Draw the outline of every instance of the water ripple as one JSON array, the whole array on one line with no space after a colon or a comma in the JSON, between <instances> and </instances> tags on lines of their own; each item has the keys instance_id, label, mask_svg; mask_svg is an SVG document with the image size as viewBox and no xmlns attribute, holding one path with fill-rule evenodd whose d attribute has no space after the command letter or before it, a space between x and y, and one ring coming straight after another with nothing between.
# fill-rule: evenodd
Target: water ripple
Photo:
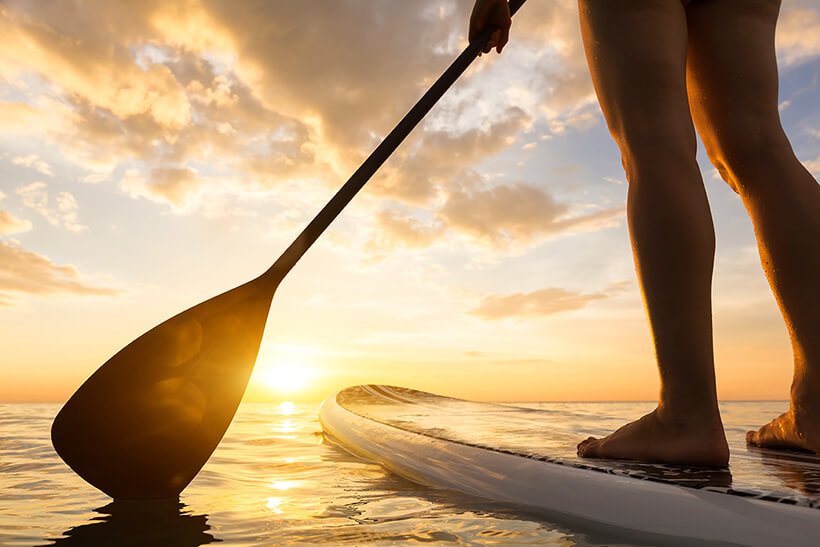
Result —
<instances>
[{"instance_id":1,"label":"water ripple","mask_svg":"<svg viewBox=\"0 0 820 547\"><path fill-rule=\"evenodd\" d=\"M603 535L531 514L527 510L448 491L416 485L385 471L382 467L358 459L323 441L317 417L318 404L296 404L285 413L279 404L243 404L225 438L201 472L176 503L117 503L83 482L58 457L50 445L50 425L59 405L0 404L0 545L121 546L164 545L186 547L218 542L228 545L385 545L408 544L478 545L618 545L639 544L627 538ZM594 426L590 433L605 432L620 424L624 416L636 416L647 404L610 404L556 403L548 406L558 421L582 420ZM747 421L758 421L757 408L729 408L725 412L746 413Z\"/></svg>"}]
</instances>

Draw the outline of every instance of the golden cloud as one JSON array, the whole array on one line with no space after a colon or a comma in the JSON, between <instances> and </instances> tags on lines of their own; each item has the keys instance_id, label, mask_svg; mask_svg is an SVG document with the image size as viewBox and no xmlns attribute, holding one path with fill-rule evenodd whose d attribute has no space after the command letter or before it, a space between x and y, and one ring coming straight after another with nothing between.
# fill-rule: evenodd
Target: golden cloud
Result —
<instances>
[{"instance_id":1,"label":"golden cloud","mask_svg":"<svg viewBox=\"0 0 820 547\"><path fill-rule=\"evenodd\" d=\"M370 253L377 253L390 250L398 247L407 248L427 248L443 235L444 229L441 224L426 224L422 221L414 218L406 213L395 210L387 210L377 213L376 218L376 224L373 238L367 243L366 248Z\"/></svg>"},{"instance_id":2,"label":"golden cloud","mask_svg":"<svg viewBox=\"0 0 820 547\"><path fill-rule=\"evenodd\" d=\"M44 175L54 177L54 168L34 154L31 154L26 156L20 156L12 158L12 162L13 164L30 168Z\"/></svg>"},{"instance_id":3,"label":"golden cloud","mask_svg":"<svg viewBox=\"0 0 820 547\"><path fill-rule=\"evenodd\" d=\"M165 168L182 175L192 162L201 161L218 168L229 182L218 191L241 193L263 191L282 183L308 178L334 186L392 126L438 74L464 42L469 0L382 3L377 0L324 5L320 16L311 2L192 0L184 3L91 1L79 9L71 2L40 4L15 3L0 8L0 73L22 91L32 91L21 76L35 73L50 85L45 92L53 107L61 109L55 133L67 158L97 173L88 180L103 180L126 160L141 173L152 173L144 180L127 175L119 185L128 195L153 199L180 211L193 211L189 198L212 191L203 177L161 180ZM502 91L482 121L469 128L427 128L403 147L374 186L377 195L424 206L454 180L471 176L462 171L513 145L517 134L530 128L539 109L507 108L512 99ZM537 87L552 111L588 98L590 90L576 23L574 2L564 0L526 7L531 12L514 24L520 40L558 64L535 63ZM20 126L42 115L35 107L21 103L0 103L9 125ZM529 56L520 61L508 56L504 64L533 75ZM458 87L486 93L470 82L471 72ZM472 105L472 97L462 97L461 102ZM350 29L367 28L351 37Z\"/></svg>"},{"instance_id":4,"label":"golden cloud","mask_svg":"<svg viewBox=\"0 0 820 547\"><path fill-rule=\"evenodd\" d=\"M468 172L471 167L485 158L496 155L512 145L517 134L530 126L532 120L521 108L513 107L504 111L500 119L490 123L484 128L472 128L459 133L441 129L424 129L405 147L397 151L396 155L389 161L384 173L377 177L370 191L380 196L415 205L427 205L429 201L437 196L440 189L471 176Z\"/></svg>"},{"instance_id":5,"label":"golden cloud","mask_svg":"<svg viewBox=\"0 0 820 547\"><path fill-rule=\"evenodd\" d=\"M87 5L80 9L67 3L52 5L33 14L27 12L24 6L15 6L15 10L3 10L0 25L4 36L0 41L3 53L0 57L1 72L10 73L34 71L58 86L67 94L81 98L122 118L140 114L149 114L158 124L171 128L183 126L191 119L187 97L169 69L160 63L140 67L131 54L131 40L137 32L147 30L140 22L146 15L139 10L140 4L122 5L117 8L116 3L100 2L96 6ZM151 34L143 35L143 39L152 39ZM127 19L129 11L134 18Z\"/></svg>"},{"instance_id":6,"label":"golden cloud","mask_svg":"<svg viewBox=\"0 0 820 547\"><path fill-rule=\"evenodd\" d=\"M779 59L785 66L794 65L820 55L820 10L800 8L785 9L779 18L776 33L776 45Z\"/></svg>"},{"instance_id":7,"label":"golden cloud","mask_svg":"<svg viewBox=\"0 0 820 547\"><path fill-rule=\"evenodd\" d=\"M529 47L537 51L537 57L534 61L537 81L536 90L539 95L539 106L551 119L566 111L573 112L577 116L578 107L596 102L591 79L588 68L580 32L577 0L553 0L549 2L532 2L525 5L526 16L517 18L512 29L513 39L519 39L528 43ZM564 127L583 120L577 118L572 121L563 123Z\"/></svg>"},{"instance_id":8,"label":"golden cloud","mask_svg":"<svg viewBox=\"0 0 820 547\"><path fill-rule=\"evenodd\" d=\"M511 185L504 185L470 191L462 188L451 191L441 209L436 213L436 217L448 228L466 235L478 242L498 249L509 248L512 244L533 243L546 236L566 231L594 230L617 225L625 212L623 207L614 207L582 215L569 216L570 206L556 201L552 195L537 186L521 182Z\"/></svg>"},{"instance_id":9,"label":"golden cloud","mask_svg":"<svg viewBox=\"0 0 820 547\"><path fill-rule=\"evenodd\" d=\"M194 195L197 190L197 175L191 168L161 167L152 170L150 178L146 180L136 169L131 169L126 172L120 183L121 189L127 194L134 198L143 197L154 201L166 203L181 209L187 208L191 203Z\"/></svg>"},{"instance_id":10,"label":"golden cloud","mask_svg":"<svg viewBox=\"0 0 820 547\"><path fill-rule=\"evenodd\" d=\"M0 210L0 235L25 232L31 230L33 224L29 221L24 219L19 219L7 211Z\"/></svg>"},{"instance_id":11,"label":"golden cloud","mask_svg":"<svg viewBox=\"0 0 820 547\"><path fill-rule=\"evenodd\" d=\"M366 245L367 251L379 253L395 248L419 248L428 247L437 241L452 235L465 236L473 243L497 251L506 251L524 245L534 245L551 236L582 231L593 231L619 225L625 213L624 207L620 206L587 213L574 212L567 204L557 202L551 194L535 185L520 182L514 184L475 189L459 188L446 191L444 201L432 211L432 220L425 221L414 216L413 209L388 209L377 214L372 238Z\"/></svg>"},{"instance_id":12,"label":"golden cloud","mask_svg":"<svg viewBox=\"0 0 820 547\"><path fill-rule=\"evenodd\" d=\"M20 196L24 205L43 215L50 224L72 231L83 231L88 227L77 223L78 204L75 198L70 192L64 191L57 193L53 202L50 198L47 186L44 182L35 182L17 189L16 193Z\"/></svg>"},{"instance_id":13,"label":"golden cloud","mask_svg":"<svg viewBox=\"0 0 820 547\"><path fill-rule=\"evenodd\" d=\"M29 104L21 102L0 102L0 131L10 133L32 133L40 131L45 121L45 117L39 109Z\"/></svg>"},{"instance_id":14,"label":"golden cloud","mask_svg":"<svg viewBox=\"0 0 820 547\"><path fill-rule=\"evenodd\" d=\"M7 292L40 295L63 293L82 295L113 295L122 292L113 289L90 286L82 282L76 269L72 266L58 266L46 257L25 249L16 242L0 240L0 305L10 305L11 299Z\"/></svg>"},{"instance_id":15,"label":"golden cloud","mask_svg":"<svg viewBox=\"0 0 820 547\"><path fill-rule=\"evenodd\" d=\"M561 288L547 288L528 293L517 293L506 295L490 295L485 297L477 307L467 313L483 319L494 320L516 317L540 317L583 308L591 302L606 298L607 294L601 293L584 294L579 291L574 291Z\"/></svg>"}]
</instances>

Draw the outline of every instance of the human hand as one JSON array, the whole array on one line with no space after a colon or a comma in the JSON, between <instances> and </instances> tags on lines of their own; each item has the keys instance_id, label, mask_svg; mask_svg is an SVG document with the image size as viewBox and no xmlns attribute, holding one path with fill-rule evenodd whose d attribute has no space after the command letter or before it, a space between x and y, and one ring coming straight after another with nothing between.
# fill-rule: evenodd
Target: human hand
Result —
<instances>
[{"instance_id":1,"label":"human hand","mask_svg":"<svg viewBox=\"0 0 820 547\"><path fill-rule=\"evenodd\" d=\"M470 19L469 34L470 43L475 39L488 27L497 29L493 32L483 49L483 53L489 53L495 47L499 55L508 41L511 22L511 17L508 4L505 0L476 0Z\"/></svg>"}]
</instances>

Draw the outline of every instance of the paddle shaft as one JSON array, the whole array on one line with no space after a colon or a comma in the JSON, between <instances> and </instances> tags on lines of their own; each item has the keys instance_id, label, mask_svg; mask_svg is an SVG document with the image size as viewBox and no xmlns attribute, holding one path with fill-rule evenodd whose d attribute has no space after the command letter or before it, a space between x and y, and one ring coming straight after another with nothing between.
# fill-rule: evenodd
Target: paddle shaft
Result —
<instances>
[{"instance_id":1,"label":"paddle shaft","mask_svg":"<svg viewBox=\"0 0 820 547\"><path fill-rule=\"evenodd\" d=\"M58 454L81 477L115 499L151 499L176 498L207 461L233 419L252 372L264 334L273 296L279 282L477 55L491 35L491 28L473 42L403 119L267 272L251 281L190 308L155 326L115 354L84 382L58 413L52 425L52 442ZM513 0L509 8L514 12L525 0Z\"/></svg>"},{"instance_id":2,"label":"paddle shaft","mask_svg":"<svg viewBox=\"0 0 820 547\"><path fill-rule=\"evenodd\" d=\"M423 118L480 53L496 28L487 28L472 42L466 48L378 146L293 242L266 273L280 278L286 275L331 223ZM514 15L526 0L510 0L509 5L510 14Z\"/></svg>"}]
</instances>

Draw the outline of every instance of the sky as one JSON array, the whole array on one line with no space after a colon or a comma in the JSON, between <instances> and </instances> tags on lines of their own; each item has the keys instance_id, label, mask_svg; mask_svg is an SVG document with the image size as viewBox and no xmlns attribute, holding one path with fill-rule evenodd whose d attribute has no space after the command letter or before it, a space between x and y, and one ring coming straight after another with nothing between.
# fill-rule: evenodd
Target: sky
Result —
<instances>
[{"instance_id":1,"label":"sky","mask_svg":"<svg viewBox=\"0 0 820 547\"><path fill-rule=\"evenodd\" d=\"M340 0L332 2L189 0L184 2L63 0L50 2L7 0L0 3L0 402L63 401L101 364L140 334L182 310L257 276L279 255L466 44L470 0ZM618 151L607 130L589 79L574 0L529 0L514 20L511 41L501 56L487 55L477 60L284 280L275 295L256 367L245 398L249 401L318 401L337 390L360 383L389 383L460 397L492 401L653 400L659 387L625 222L626 185ZM759 264L752 227L739 199L718 176L701 147L698 154L715 220L717 251L713 291L716 370L720 399L786 399L792 368L788 336ZM815 0L784 0L777 35L781 117L797 156L816 177L820 175L820 4Z\"/></svg>"}]
</instances>

